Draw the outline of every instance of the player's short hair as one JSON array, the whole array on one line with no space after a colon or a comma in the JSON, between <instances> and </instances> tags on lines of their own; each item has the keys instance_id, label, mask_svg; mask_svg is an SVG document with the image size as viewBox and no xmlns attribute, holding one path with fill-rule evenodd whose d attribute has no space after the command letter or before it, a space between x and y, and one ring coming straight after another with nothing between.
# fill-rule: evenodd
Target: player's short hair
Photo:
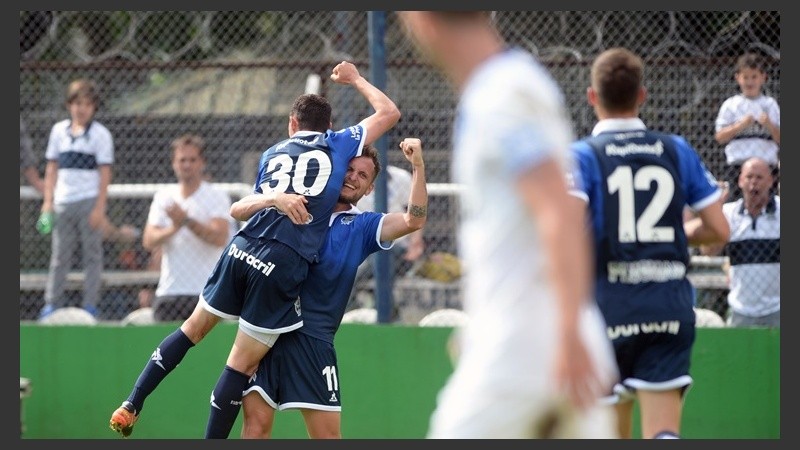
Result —
<instances>
[{"instance_id":1,"label":"player's short hair","mask_svg":"<svg viewBox=\"0 0 800 450\"><path fill-rule=\"evenodd\" d=\"M328 130L331 124L332 108L326 98L316 94L303 94L294 101L290 114L296 119L301 130L324 132Z\"/></svg>"},{"instance_id":2,"label":"player's short hair","mask_svg":"<svg viewBox=\"0 0 800 450\"><path fill-rule=\"evenodd\" d=\"M381 170L381 163L380 165L378 150L371 144L366 144L363 148L361 157L365 157L370 158L374 164L375 170L374 176L372 181L376 180Z\"/></svg>"},{"instance_id":3,"label":"player's short hair","mask_svg":"<svg viewBox=\"0 0 800 450\"><path fill-rule=\"evenodd\" d=\"M195 134L187 133L174 139L171 143L171 152L173 159L177 149L184 146L192 146L198 148L198 155L205 161L205 149L206 145L204 139L200 136Z\"/></svg>"},{"instance_id":4,"label":"player's short hair","mask_svg":"<svg viewBox=\"0 0 800 450\"><path fill-rule=\"evenodd\" d=\"M644 64L640 57L626 48L618 47L606 50L598 55L591 66L591 84L597 94L600 105L609 112L620 112L629 111L636 108L639 94L643 81Z\"/></svg>"},{"instance_id":5,"label":"player's short hair","mask_svg":"<svg viewBox=\"0 0 800 450\"><path fill-rule=\"evenodd\" d=\"M68 106L79 98L84 98L89 100L95 105L95 109L99 109L100 104L100 100L96 84L92 80L84 78L80 78L70 82L67 88L65 101Z\"/></svg>"}]
</instances>

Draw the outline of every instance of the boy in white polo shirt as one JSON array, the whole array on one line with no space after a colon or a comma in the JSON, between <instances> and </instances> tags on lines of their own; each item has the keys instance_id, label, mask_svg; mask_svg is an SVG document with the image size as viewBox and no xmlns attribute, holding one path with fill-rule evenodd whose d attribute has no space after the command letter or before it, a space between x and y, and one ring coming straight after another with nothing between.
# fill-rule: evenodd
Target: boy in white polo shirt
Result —
<instances>
[{"instance_id":1,"label":"boy in white polo shirt","mask_svg":"<svg viewBox=\"0 0 800 450\"><path fill-rule=\"evenodd\" d=\"M742 164L751 157L758 157L766 161L770 166L773 174L777 174L777 168L779 160L780 132L780 108L775 98L765 93L763 87L767 80L766 66L763 59L756 53L745 53L736 60L734 77L739 89L738 93L726 99L720 107L715 122L715 140L724 147L728 173L722 177L730 182L732 199L739 197L740 193L737 183Z\"/></svg>"},{"instance_id":2,"label":"boy in white polo shirt","mask_svg":"<svg viewBox=\"0 0 800 450\"><path fill-rule=\"evenodd\" d=\"M101 286L101 275L103 268L103 224L106 216L107 194L112 177L112 165L114 161L114 145L111 133L105 126L93 119L100 103L95 83L87 79L77 79L69 84L66 97L66 105L70 118L58 122L52 127L45 156L47 161L41 215L36 227L44 234L52 232L51 255L44 299L45 304L38 318L44 318L58 308L65 306L63 296L66 278L73 265L80 246L85 277L82 307L96 316Z\"/></svg>"}]
</instances>

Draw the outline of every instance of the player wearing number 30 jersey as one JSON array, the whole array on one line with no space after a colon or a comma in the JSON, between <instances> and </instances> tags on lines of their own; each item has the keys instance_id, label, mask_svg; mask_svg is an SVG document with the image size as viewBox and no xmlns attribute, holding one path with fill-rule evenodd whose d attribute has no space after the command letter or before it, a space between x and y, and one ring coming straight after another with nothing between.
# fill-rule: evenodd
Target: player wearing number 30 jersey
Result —
<instances>
[{"instance_id":1,"label":"player wearing number 30 jersey","mask_svg":"<svg viewBox=\"0 0 800 450\"><path fill-rule=\"evenodd\" d=\"M146 399L167 375L178 366L190 349L200 342L222 319L239 319L239 327L224 369L211 394L211 412L206 431L206 438L227 437L240 409L242 393L260 361L281 334L302 326L301 311L298 296L310 263L314 262L326 235L330 216L337 201L351 158L361 155L363 146L374 142L398 122L400 113L393 101L363 77L352 63L344 61L334 67L330 77L333 82L354 87L376 111L355 125L335 132L331 130L331 105L325 98L314 94L302 94L293 103L287 127L289 137L266 150L260 161L254 192L273 196L275 208L262 211L263 205L251 213L251 219L232 239L217 262L190 317L160 343L140 374L128 399L112 413L109 426L124 437L130 436ZM294 201L302 201L308 213L298 218ZM281 193L302 194L302 200L293 200L297 195L280 196Z\"/></svg>"},{"instance_id":2,"label":"player wearing number 30 jersey","mask_svg":"<svg viewBox=\"0 0 800 450\"><path fill-rule=\"evenodd\" d=\"M318 253L327 235L328 223L338 199L351 158L361 155L364 144L370 144L397 123L401 114L392 100L361 76L353 63L343 62L334 67L331 78L334 82L354 86L375 109L375 113L355 125L335 132L331 131L330 105L324 98L311 94L301 96L295 103L306 101L313 104L303 108L293 107L288 126L290 137L267 149L260 160L254 192L266 194L298 194L303 195L307 213L300 223L285 210L270 207L253 216L235 236L215 267L202 294L201 301L218 316L239 316L239 328L224 369L211 393L210 412L205 438L227 438L241 407L242 393L261 360L281 334L302 327L300 289L307 276L309 265L318 261Z\"/></svg>"},{"instance_id":3,"label":"player wearing number 30 jersey","mask_svg":"<svg viewBox=\"0 0 800 450\"><path fill-rule=\"evenodd\" d=\"M306 278L307 264L317 262L319 250L327 234L328 222L336 204L350 159L360 156L367 132L360 124L342 130L321 132L300 131L265 151L260 160L254 193L287 193L304 195L308 202L306 206L310 221L304 225L296 225L281 211L274 207L262 210L252 217L234 237L208 281L202 297L210 307L222 312L240 316L240 326L261 333L281 333L302 327L301 305L298 300L301 284Z\"/></svg>"},{"instance_id":4,"label":"player wearing number 30 jersey","mask_svg":"<svg viewBox=\"0 0 800 450\"><path fill-rule=\"evenodd\" d=\"M278 192L304 195L308 200L306 207L310 216L307 226L296 226L289 220L280 220L283 213L276 208L264 209L244 227L240 233L255 238L278 240L293 248L310 262L318 262L318 252L327 233L329 218L337 201L350 158L360 156L367 131L359 124L339 131L322 133L307 131L300 131L290 138L268 149L261 157L254 193Z\"/></svg>"}]
</instances>

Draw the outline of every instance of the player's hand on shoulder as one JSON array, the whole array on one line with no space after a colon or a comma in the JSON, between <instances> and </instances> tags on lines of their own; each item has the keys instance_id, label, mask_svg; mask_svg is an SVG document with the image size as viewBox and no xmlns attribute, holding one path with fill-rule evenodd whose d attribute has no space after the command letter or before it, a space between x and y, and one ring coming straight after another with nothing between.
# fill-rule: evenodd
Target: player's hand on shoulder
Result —
<instances>
[{"instance_id":1,"label":"player's hand on shoulder","mask_svg":"<svg viewBox=\"0 0 800 450\"><path fill-rule=\"evenodd\" d=\"M354 64L346 61L343 61L334 67L330 77L335 83L344 84L351 84L360 78L361 76Z\"/></svg>"},{"instance_id":2,"label":"player's hand on shoulder","mask_svg":"<svg viewBox=\"0 0 800 450\"><path fill-rule=\"evenodd\" d=\"M408 161L413 165L423 164L422 151L422 146L420 138L405 138L399 145L405 156Z\"/></svg>"},{"instance_id":3,"label":"player's hand on shoulder","mask_svg":"<svg viewBox=\"0 0 800 450\"><path fill-rule=\"evenodd\" d=\"M279 193L275 199L275 203L278 209L284 213L293 223L299 225L308 223L309 215L306 206L308 202L305 196L297 194L287 193Z\"/></svg>"}]
</instances>

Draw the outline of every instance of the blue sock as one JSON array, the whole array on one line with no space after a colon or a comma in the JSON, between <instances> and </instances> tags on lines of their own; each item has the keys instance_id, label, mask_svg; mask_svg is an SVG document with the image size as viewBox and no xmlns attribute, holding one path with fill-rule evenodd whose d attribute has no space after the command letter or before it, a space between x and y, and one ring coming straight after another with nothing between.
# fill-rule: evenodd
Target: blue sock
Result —
<instances>
[{"instance_id":1,"label":"blue sock","mask_svg":"<svg viewBox=\"0 0 800 450\"><path fill-rule=\"evenodd\" d=\"M211 395L211 406L209 419L207 425L205 439L227 439L241 408L242 398L242 394L248 383L250 377L233 369L226 365Z\"/></svg>"},{"instance_id":2,"label":"blue sock","mask_svg":"<svg viewBox=\"0 0 800 450\"><path fill-rule=\"evenodd\" d=\"M156 388L160 383L182 360L190 348L195 345L179 328L166 337L155 350L136 381L133 389L127 400L133 404L138 415L141 411L145 400Z\"/></svg>"}]
</instances>

